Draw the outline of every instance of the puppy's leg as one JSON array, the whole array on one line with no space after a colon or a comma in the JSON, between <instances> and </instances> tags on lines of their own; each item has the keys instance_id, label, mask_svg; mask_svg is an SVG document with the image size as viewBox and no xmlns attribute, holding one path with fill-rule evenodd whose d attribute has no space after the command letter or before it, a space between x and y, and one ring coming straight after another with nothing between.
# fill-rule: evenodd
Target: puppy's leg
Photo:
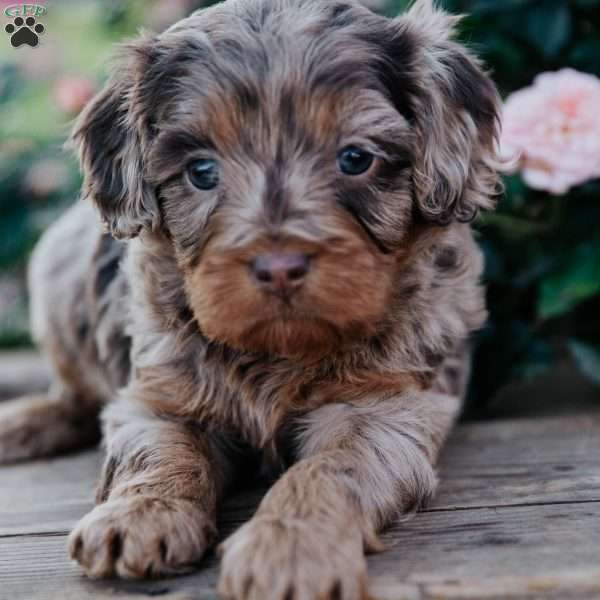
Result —
<instances>
[{"instance_id":1,"label":"puppy's leg","mask_svg":"<svg viewBox=\"0 0 600 600\"><path fill-rule=\"evenodd\" d=\"M53 389L47 394L34 395L0 403L0 464L42 457L73 450L92 445L100 439L100 429L98 417L99 408L97 404L90 404L85 402L75 394L65 389Z\"/></svg>"},{"instance_id":2,"label":"puppy's leg","mask_svg":"<svg viewBox=\"0 0 600 600\"><path fill-rule=\"evenodd\" d=\"M434 466L439 449L457 414L461 402L456 398L431 392L411 392L397 397L355 405L333 404L320 408L306 418L300 440L300 461L277 482L264 499L256 515L224 543L219 593L229 600L287 599L306 600L361 600L367 598L364 550L378 548L377 532L397 514L414 511L433 494L436 484Z\"/></svg>"},{"instance_id":3,"label":"puppy's leg","mask_svg":"<svg viewBox=\"0 0 600 600\"><path fill-rule=\"evenodd\" d=\"M138 578L184 572L197 564L216 537L216 503L230 476L232 468L224 442L209 434L196 431L179 422L158 418L133 402L123 400L110 404L105 414L107 457L97 499L100 504L79 522L69 537L70 555L79 562L90 577L110 577Z\"/></svg>"}]
</instances>

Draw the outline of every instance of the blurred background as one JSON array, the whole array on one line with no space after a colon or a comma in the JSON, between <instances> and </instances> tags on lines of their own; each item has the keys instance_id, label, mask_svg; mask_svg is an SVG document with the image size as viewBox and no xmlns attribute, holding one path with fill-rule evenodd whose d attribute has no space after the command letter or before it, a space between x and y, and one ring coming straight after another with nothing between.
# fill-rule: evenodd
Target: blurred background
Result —
<instances>
[{"instance_id":1,"label":"blurred background","mask_svg":"<svg viewBox=\"0 0 600 600\"><path fill-rule=\"evenodd\" d=\"M460 26L460 37L483 58L506 100L506 147L522 157L514 173L505 177L506 192L496 213L485 215L477 225L487 260L486 280L491 317L488 325L478 336L468 414L479 417L497 413L510 389L530 390L517 396L524 409L542 409L557 381L564 381L565 394L575 396L580 389L600 400L600 355L600 79L600 0L441 0L437 3L451 12L468 14ZM93 93L101 86L113 44L134 34L141 28L159 31L194 9L212 3L192 0L37 2L47 7L47 14L39 18L46 28L38 48L13 48L3 27L11 20L3 12L15 1L0 0L2 27L0 43L0 352L30 346L25 278L28 255L40 234L77 196L81 178L73 158L61 149L72 121ZM405 0L364 0L373 9L392 15L407 7Z\"/></svg>"}]
</instances>

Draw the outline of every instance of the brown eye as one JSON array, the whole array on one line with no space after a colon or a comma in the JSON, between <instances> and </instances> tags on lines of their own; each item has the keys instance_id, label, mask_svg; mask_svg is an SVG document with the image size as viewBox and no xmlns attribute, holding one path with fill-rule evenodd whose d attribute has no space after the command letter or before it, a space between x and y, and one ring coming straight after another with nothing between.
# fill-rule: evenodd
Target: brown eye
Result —
<instances>
[{"instance_id":1,"label":"brown eye","mask_svg":"<svg viewBox=\"0 0 600 600\"><path fill-rule=\"evenodd\" d=\"M218 186L219 182L219 166L216 160L210 159L198 159L189 164L187 168L188 177L193 185L197 188L203 190L211 190Z\"/></svg>"},{"instance_id":2,"label":"brown eye","mask_svg":"<svg viewBox=\"0 0 600 600\"><path fill-rule=\"evenodd\" d=\"M338 157L338 164L341 171L346 175L355 176L365 173L372 165L374 161L374 156L370 153L355 146L349 146L341 151Z\"/></svg>"}]
</instances>

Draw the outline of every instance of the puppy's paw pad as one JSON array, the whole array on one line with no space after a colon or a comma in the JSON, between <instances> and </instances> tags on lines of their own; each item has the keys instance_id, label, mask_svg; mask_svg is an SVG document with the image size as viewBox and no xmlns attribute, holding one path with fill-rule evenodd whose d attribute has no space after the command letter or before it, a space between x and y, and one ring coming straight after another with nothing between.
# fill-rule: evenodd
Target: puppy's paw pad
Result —
<instances>
[{"instance_id":1,"label":"puppy's paw pad","mask_svg":"<svg viewBox=\"0 0 600 600\"><path fill-rule=\"evenodd\" d=\"M344 532L337 532L300 520L288 520L266 517L256 517L236 532L220 547L223 557L218 591L220 598L228 600L251 600L268 597L274 600L292 600L317 597L321 600L365 600L367 596L366 562L364 557L361 534L351 528Z\"/></svg>"},{"instance_id":2,"label":"puppy's paw pad","mask_svg":"<svg viewBox=\"0 0 600 600\"><path fill-rule=\"evenodd\" d=\"M166 500L155 498L135 497L114 500L98 506L78 523L69 538L69 551L71 558L79 562L90 577L97 578L115 576L126 578L151 577L185 572L190 570L197 564L217 536L213 521L194 503L183 500Z\"/></svg>"}]
</instances>

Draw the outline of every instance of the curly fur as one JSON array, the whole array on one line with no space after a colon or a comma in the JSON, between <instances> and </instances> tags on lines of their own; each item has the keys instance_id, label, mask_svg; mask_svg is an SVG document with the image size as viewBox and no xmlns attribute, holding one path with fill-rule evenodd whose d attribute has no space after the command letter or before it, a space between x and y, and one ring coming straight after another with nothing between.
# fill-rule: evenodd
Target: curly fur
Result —
<instances>
[{"instance_id":1,"label":"curly fur","mask_svg":"<svg viewBox=\"0 0 600 600\"><path fill-rule=\"evenodd\" d=\"M468 375L468 336L485 321L481 256L468 223L483 209L492 208L497 179L498 95L476 59L452 39L455 19L422 0L394 20L377 16L352 0L230 0L190 16L159 36L146 35L124 46L109 83L82 113L72 135L84 172L83 198L42 240L31 267L33 330L55 364L57 385L46 398L14 402L0 409L0 461L16 460L80 446L95 439L97 415L102 404L106 461L95 508L72 532L69 551L90 576L144 577L184 571L197 563L216 538L216 510L238 475L262 461L286 471L263 500L256 516L224 543L220 595L235 599L364 599L367 593L364 550L379 548L377 534L391 519L414 512L435 492L437 455L459 411ZM253 258L267 252L293 252L311 256L311 268L301 288L287 301L264 292L249 275ZM217 156L221 170L220 185L213 191L197 191L184 174L191 159ZM338 150L353 143L376 155L374 167L366 175L347 177L336 168ZM93 205L113 238L104 233Z\"/></svg>"}]
</instances>

